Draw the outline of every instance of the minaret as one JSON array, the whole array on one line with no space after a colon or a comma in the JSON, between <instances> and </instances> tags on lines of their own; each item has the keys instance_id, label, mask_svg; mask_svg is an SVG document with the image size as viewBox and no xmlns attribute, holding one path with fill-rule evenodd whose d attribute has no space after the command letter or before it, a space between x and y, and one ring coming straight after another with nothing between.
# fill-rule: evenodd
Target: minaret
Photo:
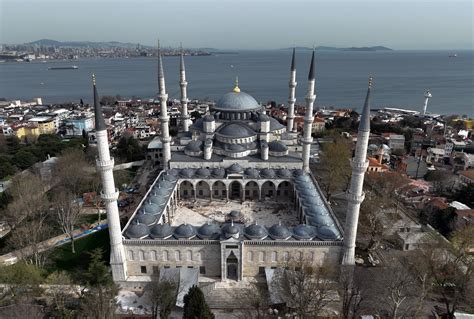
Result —
<instances>
[{"instance_id":1,"label":"minaret","mask_svg":"<svg viewBox=\"0 0 474 319\"><path fill-rule=\"evenodd\" d=\"M355 246L360 206L364 199L365 195L363 191L364 176L368 166L367 154L367 150L370 132L370 92L372 84L372 77L369 77L368 88L366 97L359 125L355 153L354 157L351 162L352 172L350 187L346 194L348 204L346 217L344 241L342 265L351 266L355 264Z\"/></svg>"},{"instance_id":2,"label":"minaret","mask_svg":"<svg viewBox=\"0 0 474 319\"><path fill-rule=\"evenodd\" d=\"M188 132L189 130L189 121L190 117L188 113L188 106L187 92L186 87L187 89L187 84L185 72L184 56L182 48L181 47L180 66L180 81L179 83L181 91L181 117L183 129L183 132Z\"/></svg>"},{"instance_id":3,"label":"minaret","mask_svg":"<svg viewBox=\"0 0 474 319\"><path fill-rule=\"evenodd\" d=\"M161 126L162 153L163 153L162 167L167 170L168 166L168 163L171 158L171 154L170 145L171 139L169 133L169 118L167 110L167 102L168 96L166 93L164 73L162 60L160 46L158 40L158 74L159 94L161 110L160 118Z\"/></svg>"},{"instance_id":4,"label":"minaret","mask_svg":"<svg viewBox=\"0 0 474 319\"><path fill-rule=\"evenodd\" d=\"M291 63L290 76L289 86L290 90L288 102L287 128L287 132L289 133L293 131L294 119L294 108L296 100L295 95L295 89L297 84L296 79L295 55L295 48L293 48L292 61Z\"/></svg>"},{"instance_id":5,"label":"minaret","mask_svg":"<svg viewBox=\"0 0 474 319\"><path fill-rule=\"evenodd\" d=\"M103 116L101 107L98 101L99 100L96 87L95 75L92 76L93 84L94 103L95 115L95 125L98 154L98 158L96 161L98 171L100 172L103 189L101 193L101 199L105 202L111 249L110 262L114 281L118 282L126 280L126 269L124 249L122 243L122 238L119 213L117 202L119 193L115 187L113 172L114 163L114 159L110 157L107 130Z\"/></svg>"},{"instance_id":6,"label":"minaret","mask_svg":"<svg viewBox=\"0 0 474 319\"><path fill-rule=\"evenodd\" d=\"M311 145L313 140L312 137L312 124L314 119L313 112L313 105L316 98L315 89L315 50L313 49L309 73L308 78L308 89L307 94L305 98L307 106L304 121L304 129L302 141L303 145L303 151L302 155L303 161L303 168L305 171L309 171L310 151Z\"/></svg>"},{"instance_id":7,"label":"minaret","mask_svg":"<svg viewBox=\"0 0 474 319\"><path fill-rule=\"evenodd\" d=\"M422 115L425 115L426 114L428 102L429 100L432 96L431 92L428 89L426 92L425 90L424 97L425 98L424 101L423 110Z\"/></svg>"}]
</instances>

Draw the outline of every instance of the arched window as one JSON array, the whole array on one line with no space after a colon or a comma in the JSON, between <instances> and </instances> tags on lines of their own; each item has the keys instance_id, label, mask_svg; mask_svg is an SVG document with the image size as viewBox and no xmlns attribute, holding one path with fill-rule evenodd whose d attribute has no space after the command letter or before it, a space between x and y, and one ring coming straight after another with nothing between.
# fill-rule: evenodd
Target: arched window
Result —
<instances>
[{"instance_id":1,"label":"arched window","mask_svg":"<svg viewBox=\"0 0 474 319\"><path fill-rule=\"evenodd\" d=\"M186 253L186 257L187 261L192 261L192 251L190 250L189 249Z\"/></svg>"},{"instance_id":2,"label":"arched window","mask_svg":"<svg viewBox=\"0 0 474 319\"><path fill-rule=\"evenodd\" d=\"M157 252L153 250L154 251L150 251L150 260L152 261L156 261L157 259Z\"/></svg>"},{"instance_id":3,"label":"arched window","mask_svg":"<svg viewBox=\"0 0 474 319\"><path fill-rule=\"evenodd\" d=\"M179 250L175 251L175 259L176 261L180 261L181 259L181 254Z\"/></svg>"},{"instance_id":4,"label":"arched window","mask_svg":"<svg viewBox=\"0 0 474 319\"><path fill-rule=\"evenodd\" d=\"M276 262L277 260L277 252L275 251L271 253L271 262Z\"/></svg>"},{"instance_id":5,"label":"arched window","mask_svg":"<svg viewBox=\"0 0 474 319\"><path fill-rule=\"evenodd\" d=\"M144 261L145 259L145 254L143 250L140 250L139 253L139 259L140 261Z\"/></svg>"},{"instance_id":6,"label":"arched window","mask_svg":"<svg viewBox=\"0 0 474 319\"><path fill-rule=\"evenodd\" d=\"M266 253L262 252L259 252L259 260L260 262L264 262L265 260L265 256L264 254Z\"/></svg>"},{"instance_id":7,"label":"arched window","mask_svg":"<svg viewBox=\"0 0 474 319\"><path fill-rule=\"evenodd\" d=\"M128 253L128 257L130 261L133 261L134 259L134 254L132 250L129 250Z\"/></svg>"},{"instance_id":8,"label":"arched window","mask_svg":"<svg viewBox=\"0 0 474 319\"><path fill-rule=\"evenodd\" d=\"M284 261L288 261L289 259L289 252L284 252L283 255L283 259Z\"/></svg>"},{"instance_id":9,"label":"arched window","mask_svg":"<svg viewBox=\"0 0 474 319\"><path fill-rule=\"evenodd\" d=\"M163 259L163 261L168 261L169 259L169 252L166 250L164 250L162 255Z\"/></svg>"}]
</instances>

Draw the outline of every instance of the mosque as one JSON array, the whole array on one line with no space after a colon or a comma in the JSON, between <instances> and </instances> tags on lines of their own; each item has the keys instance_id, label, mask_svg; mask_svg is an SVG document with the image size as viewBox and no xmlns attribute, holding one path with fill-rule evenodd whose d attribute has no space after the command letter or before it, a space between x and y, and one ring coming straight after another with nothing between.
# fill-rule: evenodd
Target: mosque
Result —
<instances>
[{"instance_id":1,"label":"mosque","mask_svg":"<svg viewBox=\"0 0 474 319\"><path fill-rule=\"evenodd\" d=\"M369 101L370 83L361 120L356 155L353 161L353 179L348 195L351 216L345 223L351 227L348 240L344 240L344 232L309 169L313 107L315 99L315 54L313 50L309 71L305 121L303 134L299 136L293 126L296 82L295 54L293 50L289 81L288 122L286 127L265 113L265 108L251 96L241 91L237 80L232 91L224 94L205 116L191 123L187 108L186 81L184 59L181 55L180 78L182 113L181 118L181 132L177 138L170 138L164 71L160 53L158 65L159 93L161 109L161 148L159 162L163 169L145 195L125 227L121 229L116 201L118 194L114 186L112 171L114 163L110 156L102 112L97 101L97 90L94 82L95 111L99 157L97 164L104 186L102 197L106 202L111 248L111 265L114 280L123 287L136 287L168 272L176 272L190 284L197 284L206 281L224 282L241 281L258 276L266 277L274 269L285 266L289 260L302 258L320 263L327 261L352 266L359 205L363 199L361 179L367 167L366 153L369 127ZM253 211L253 222L243 216L241 209L213 212L215 217L199 223L192 219L176 224L184 203L198 202L202 205L216 203L243 208L244 203L285 203L287 210L285 219L278 219L271 224L257 223L259 211Z\"/></svg>"}]
</instances>

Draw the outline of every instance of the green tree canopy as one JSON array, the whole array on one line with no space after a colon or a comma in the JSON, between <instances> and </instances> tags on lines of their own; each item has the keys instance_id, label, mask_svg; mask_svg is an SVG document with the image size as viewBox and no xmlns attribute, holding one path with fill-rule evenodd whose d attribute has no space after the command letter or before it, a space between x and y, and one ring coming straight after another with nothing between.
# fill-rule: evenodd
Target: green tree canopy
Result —
<instances>
[{"instance_id":1,"label":"green tree canopy","mask_svg":"<svg viewBox=\"0 0 474 319\"><path fill-rule=\"evenodd\" d=\"M194 286L189 289L189 291L184 297L184 306L183 319L213 319L214 317L207 304L205 300L203 293L198 286Z\"/></svg>"}]
</instances>

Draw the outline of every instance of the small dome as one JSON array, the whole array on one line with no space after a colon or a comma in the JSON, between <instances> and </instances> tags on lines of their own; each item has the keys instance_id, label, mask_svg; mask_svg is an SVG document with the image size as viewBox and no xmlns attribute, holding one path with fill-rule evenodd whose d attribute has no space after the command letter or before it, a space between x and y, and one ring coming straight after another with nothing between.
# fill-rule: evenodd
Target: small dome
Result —
<instances>
[{"instance_id":1,"label":"small dome","mask_svg":"<svg viewBox=\"0 0 474 319\"><path fill-rule=\"evenodd\" d=\"M169 181L165 180L160 180L158 183L158 185L160 188L169 189L169 190L173 189L175 185Z\"/></svg>"},{"instance_id":2,"label":"small dome","mask_svg":"<svg viewBox=\"0 0 474 319\"><path fill-rule=\"evenodd\" d=\"M217 239L220 235L221 230L220 229L217 225L209 223L208 223L206 224L205 224L200 227L199 228L197 232L197 236L202 239Z\"/></svg>"},{"instance_id":3,"label":"small dome","mask_svg":"<svg viewBox=\"0 0 474 319\"><path fill-rule=\"evenodd\" d=\"M154 196L168 196L170 193L171 189L163 188L159 187L159 185L152 188L151 194Z\"/></svg>"},{"instance_id":4,"label":"small dome","mask_svg":"<svg viewBox=\"0 0 474 319\"><path fill-rule=\"evenodd\" d=\"M221 229L224 236L224 237L228 238L232 237L237 238L239 233L240 233L240 229L239 226L238 226L232 222L230 223L225 223L222 227L222 229Z\"/></svg>"},{"instance_id":5,"label":"small dome","mask_svg":"<svg viewBox=\"0 0 474 319\"><path fill-rule=\"evenodd\" d=\"M214 168L212 171L211 175L214 177L219 178L223 178L225 175L225 170L222 168Z\"/></svg>"},{"instance_id":6,"label":"small dome","mask_svg":"<svg viewBox=\"0 0 474 319\"><path fill-rule=\"evenodd\" d=\"M140 224L144 224L148 226L150 226L155 223L157 219L155 215L147 213L141 213L137 214L135 218Z\"/></svg>"},{"instance_id":7,"label":"small dome","mask_svg":"<svg viewBox=\"0 0 474 319\"><path fill-rule=\"evenodd\" d=\"M302 169L297 169L293 172L294 176L306 175L306 172Z\"/></svg>"},{"instance_id":8,"label":"small dome","mask_svg":"<svg viewBox=\"0 0 474 319\"><path fill-rule=\"evenodd\" d=\"M292 176L292 174L290 170L286 169L280 169L277 171L277 175L280 177L285 178L291 178Z\"/></svg>"},{"instance_id":9,"label":"small dome","mask_svg":"<svg viewBox=\"0 0 474 319\"><path fill-rule=\"evenodd\" d=\"M315 236L315 229L311 226L304 224L300 224L293 228L293 233L295 238L299 240L310 240L314 238Z\"/></svg>"},{"instance_id":10,"label":"small dome","mask_svg":"<svg viewBox=\"0 0 474 319\"><path fill-rule=\"evenodd\" d=\"M252 224L252 225L246 227L244 231L245 236L249 238L250 239L257 239L261 240L266 238L268 235L268 233L265 227L261 225L256 224Z\"/></svg>"},{"instance_id":11,"label":"small dome","mask_svg":"<svg viewBox=\"0 0 474 319\"><path fill-rule=\"evenodd\" d=\"M185 147L185 151L192 152L198 152L202 150L202 148L203 142L199 140L195 140L197 141L192 141L188 143Z\"/></svg>"},{"instance_id":12,"label":"small dome","mask_svg":"<svg viewBox=\"0 0 474 319\"><path fill-rule=\"evenodd\" d=\"M210 170L206 168L201 168L196 171L196 176L202 178L206 178L210 176L211 174Z\"/></svg>"},{"instance_id":13,"label":"small dome","mask_svg":"<svg viewBox=\"0 0 474 319\"><path fill-rule=\"evenodd\" d=\"M179 170L174 168L170 169L166 171L169 175L175 176L175 177L179 175Z\"/></svg>"},{"instance_id":14,"label":"small dome","mask_svg":"<svg viewBox=\"0 0 474 319\"><path fill-rule=\"evenodd\" d=\"M184 178L192 178L194 176L195 170L190 168L185 168L180 171L180 176Z\"/></svg>"},{"instance_id":15,"label":"small dome","mask_svg":"<svg viewBox=\"0 0 474 319\"><path fill-rule=\"evenodd\" d=\"M311 224L309 225L319 227L328 226L334 226L334 221L333 223L332 219L327 216L319 215L313 215L308 217L307 216L308 224Z\"/></svg>"},{"instance_id":16,"label":"small dome","mask_svg":"<svg viewBox=\"0 0 474 319\"><path fill-rule=\"evenodd\" d=\"M233 210L229 212L228 217L230 219L235 221L240 219L241 215L240 211L236 210Z\"/></svg>"},{"instance_id":17,"label":"small dome","mask_svg":"<svg viewBox=\"0 0 474 319\"><path fill-rule=\"evenodd\" d=\"M260 109L262 107L258 103L253 97L246 93L242 92L229 92L224 95L219 99L213 109L225 111L248 111Z\"/></svg>"},{"instance_id":18,"label":"small dome","mask_svg":"<svg viewBox=\"0 0 474 319\"><path fill-rule=\"evenodd\" d=\"M254 168L248 168L245 170L245 174L247 177L254 178L258 178L260 174L258 170Z\"/></svg>"},{"instance_id":19,"label":"small dome","mask_svg":"<svg viewBox=\"0 0 474 319\"><path fill-rule=\"evenodd\" d=\"M139 223L139 222L135 220L128 226L126 231L125 233L128 238L133 239L142 239L148 236L149 234L149 227L145 224Z\"/></svg>"},{"instance_id":20,"label":"small dome","mask_svg":"<svg viewBox=\"0 0 474 319\"><path fill-rule=\"evenodd\" d=\"M150 230L150 237L154 238L155 239L166 239L172 236L173 231L172 230L171 226L168 224L159 224L152 226Z\"/></svg>"},{"instance_id":21,"label":"small dome","mask_svg":"<svg viewBox=\"0 0 474 319\"><path fill-rule=\"evenodd\" d=\"M268 142L269 149L270 151L275 152L284 152L288 151L288 150L287 146L280 141L276 141L276 140L269 143Z\"/></svg>"},{"instance_id":22,"label":"small dome","mask_svg":"<svg viewBox=\"0 0 474 319\"><path fill-rule=\"evenodd\" d=\"M206 122L211 122L215 121L215 120L214 116L210 115L207 115L203 117L203 121Z\"/></svg>"},{"instance_id":23,"label":"small dome","mask_svg":"<svg viewBox=\"0 0 474 319\"><path fill-rule=\"evenodd\" d=\"M170 175L165 175L163 176L163 180L173 183L177 181L177 177L176 179L177 174L176 176L174 175L168 174Z\"/></svg>"},{"instance_id":24,"label":"small dome","mask_svg":"<svg viewBox=\"0 0 474 319\"><path fill-rule=\"evenodd\" d=\"M256 134L251 128L245 125L236 123L231 123L223 127L219 128L219 129L217 133L226 137L235 138L242 138L255 136Z\"/></svg>"},{"instance_id":25,"label":"small dome","mask_svg":"<svg viewBox=\"0 0 474 319\"><path fill-rule=\"evenodd\" d=\"M148 200L141 206L140 211L144 213L155 214L159 213L161 211L159 206L158 205L151 202L151 200Z\"/></svg>"},{"instance_id":26,"label":"small dome","mask_svg":"<svg viewBox=\"0 0 474 319\"><path fill-rule=\"evenodd\" d=\"M266 168L260 171L260 175L265 178L275 178L276 174L274 170L269 168Z\"/></svg>"},{"instance_id":27,"label":"small dome","mask_svg":"<svg viewBox=\"0 0 474 319\"><path fill-rule=\"evenodd\" d=\"M192 129L195 129L201 131L203 130L203 125L204 119L202 118L198 118L200 119L196 119L191 126Z\"/></svg>"},{"instance_id":28,"label":"small dome","mask_svg":"<svg viewBox=\"0 0 474 319\"><path fill-rule=\"evenodd\" d=\"M292 235L288 228L280 223L281 224L276 224L270 227L269 231L269 235L272 239L279 240L285 240L289 239Z\"/></svg>"},{"instance_id":29,"label":"small dome","mask_svg":"<svg viewBox=\"0 0 474 319\"><path fill-rule=\"evenodd\" d=\"M317 237L321 239L322 240L339 240L341 237L339 231L334 227L330 227L324 226L317 229Z\"/></svg>"},{"instance_id":30,"label":"small dome","mask_svg":"<svg viewBox=\"0 0 474 319\"><path fill-rule=\"evenodd\" d=\"M181 225L177 227L174 231L173 235L178 239L189 239L193 238L196 234L195 228L193 226L186 224L181 224Z\"/></svg>"},{"instance_id":31,"label":"small dome","mask_svg":"<svg viewBox=\"0 0 474 319\"><path fill-rule=\"evenodd\" d=\"M243 172L243 168L237 163L232 164L228 169L227 167L227 172L231 174L236 174L241 173Z\"/></svg>"},{"instance_id":32,"label":"small dome","mask_svg":"<svg viewBox=\"0 0 474 319\"><path fill-rule=\"evenodd\" d=\"M166 204L168 200L168 197L165 197L160 195L156 195L152 192L147 198L151 203L160 206L162 206ZM145 212L147 212L146 210ZM150 213L152 213L151 211Z\"/></svg>"}]
</instances>

